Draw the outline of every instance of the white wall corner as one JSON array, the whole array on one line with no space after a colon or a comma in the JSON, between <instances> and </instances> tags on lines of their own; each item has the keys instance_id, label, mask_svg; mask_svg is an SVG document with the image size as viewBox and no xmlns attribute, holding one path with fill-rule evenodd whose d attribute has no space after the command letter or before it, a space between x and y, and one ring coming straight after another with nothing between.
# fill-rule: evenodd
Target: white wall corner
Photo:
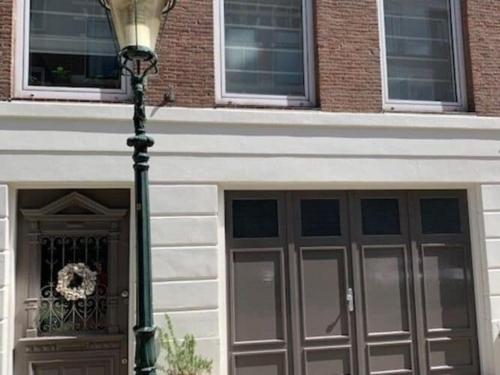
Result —
<instances>
[{"instance_id":1,"label":"white wall corner","mask_svg":"<svg viewBox=\"0 0 500 375\"><path fill-rule=\"evenodd\" d=\"M219 236L218 232L219 194L217 185L199 184L151 184L150 189L151 224L153 271L153 293L155 321L158 326L165 327L165 313L171 318L176 336L181 338L186 334L193 334L197 340L197 352L213 360L214 367L211 374L220 375L220 344L218 250ZM165 358L159 358L160 365Z\"/></svg>"},{"instance_id":2,"label":"white wall corner","mask_svg":"<svg viewBox=\"0 0 500 375\"><path fill-rule=\"evenodd\" d=\"M8 285L9 284L10 272L10 263L9 252L1 252L0 255L0 288L2 288Z\"/></svg>"},{"instance_id":3,"label":"white wall corner","mask_svg":"<svg viewBox=\"0 0 500 375\"><path fill-rule=\"evenodd\" d=\"M473 258L475 265L474 272L476 295L476 306L478 317L477 321L481 354L481 366L483 374L492 375L497 374L500 367L499 359L500 349L500 248L500 230L497 226L500 219L500 185L490 184L483 184L472 190L476 193L470 195L471 215L471 236L473 252Z\"/></svg>"},{"instance_id":4,"label":"white wall corner","mask_svg":"<svg viewBox=\"0 0 500 375\"><path fill-rule=\"evenodd\" d=\"M496 210L500 211L500 185L482 185L481 188L482 203L484 211Z\"/></svg>"},{"instance_id":5,"label":"white wall corner","mask_svg":"<svg viewBox=\"0 0 500 375\"><path fill-rule=\"evenodd\" d=\"M5 288L1 289L0 290L0 322L8 318L8 308L9 304L5 302L8 295L8 294Z\"/></svg>"},{"instance_id":6,"label":"white wall corner","mask_svg":"<svg viewBox=\"0 0 500 375\"><path fill-rule=\"evenodd\" d=\"M9 216L8 197L8 187L5 185L0 185L0 218L5 218Z\"/></svg>"},{"instance_id":7,"label":"white wall corner","mask_svg":"<svg viewBox=\"0 0 500 375\"><path fill-rule=\"evenodd\" d=\"M0 252L5 251L8 249L9 234L8 229L8 219L6 218L0 218Z\"/></svg>"},{"instance_id":8,"label":"white wall corner","mask_svg":"<svg viewBox=\"0 0 500 375\"><path fill-rule=\"evenodd\" d=\"M5 352L0 352L0 374L5 375L11 375L11 373L9 373L8 366L9 361L7 356L9 355Z\"/></svg>"}]
</instances>

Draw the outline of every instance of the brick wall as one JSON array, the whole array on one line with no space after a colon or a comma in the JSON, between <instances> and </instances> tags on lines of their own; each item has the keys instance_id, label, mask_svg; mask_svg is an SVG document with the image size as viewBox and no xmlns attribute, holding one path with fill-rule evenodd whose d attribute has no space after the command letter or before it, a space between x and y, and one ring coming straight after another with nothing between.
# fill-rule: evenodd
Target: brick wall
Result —
<instances>
[{"instance_id":1,"label":"brick wall","mask_svg":"<svg viewBox=\"0 0 500 375\"><path fill-rule=\"evenodd\" d=\"M210 107L214 105L215 99L213 33L213 8L212 1L202 0L192 0L186 1L180 0L169 15L159 41L160 74L150 80L150 87L148 93L151 104L158 105L164 104L164 95L171 86L175 93L175 101L174 105L186 107Z\"/></svg>"},{"instance_id":2,"label":"brick wall","mask_svg":"<svg viewBox=\"0 0 500 375\"><path fill-rule=\"evenodd\" d=\"M316 71L317 78L318 106L327 111L354 112L381 112L381 81L377 5L375 0L346 1L342 0L317 0L315 9ZM161 45L160 58L162 62L160 76L151 80L150 99L156 105L164 104L164 96L170 86L174 88L176 98L175 105L193 107L212 107L215 103L214 59L213 42L213 11L211 1L197 0L193 3L179 2L171 14L159 44Z\"/></svg>"},{"instance_id":3,"label":"brick wall","mask_svg":"<svg viewBox=\"0 0 500 375\"><path fill-rule=\"evenodd\" d=\"M316 0L316 22L318 94L320 107L326 111L353 112L380 112L382 104L378 18L377 7L377 2L373 0L359 0L355 1L337 0Z\"/></svg>"},{"instance_id":4,"label":"brick wall","mask_svg":"<svg viewBox=\"0 0 500 375\"><path fill-rule=\"evenodd\" d=\"M467 19L470 56L470 67L472 74L471 82L475 108L476 113L480 115L500 115L500 0L466 0L465 12Z\"/></svg>"},{"instance_id":5,"label":"brick wall","mask_svg":"<svg viewBox=\"0 0 500 375\"><path fill-rule=\"evenodd\" d=\"M13 0L0 0L0 75L0 101L10 97L11 91L11 73L12 69L11 65L12 57L12 49L13 45L12 40L13 38L12 29Z\"/></svg>"},{"instance_id":6,"label":"brick wall","mask_svg":"<svg viewBox=\"0 0 500 375\"><path fill-rule=\"evenodd\" d=\"M325 111L348 112L380 112L382 108L378 16L376 0L314 0L316 74L318 106ZM160 66L160 75L151 78L148 93L149 103L153 105L173 105L185 107L211 107L215 106L213 0L180 1L171 13L162 33L159 44ZM461 0L464 4L464 31L466 62L468 72L469 110L476 111L480 115L500 115L500 0ZM9 98L11 93L12 57L12 18L13 0L0 0L0 101ZM165 97L172 91L176 100L170 103Z\"/></svg>"}]
</instances>

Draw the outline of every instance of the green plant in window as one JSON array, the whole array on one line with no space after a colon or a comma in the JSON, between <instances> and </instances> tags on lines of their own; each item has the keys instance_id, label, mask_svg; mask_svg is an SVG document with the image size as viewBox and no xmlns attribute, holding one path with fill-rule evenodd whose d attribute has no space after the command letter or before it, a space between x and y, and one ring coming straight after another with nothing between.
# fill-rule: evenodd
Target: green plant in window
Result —
<instances>
[{"instance_id":1,"label":"green plant in window","mask_svg":"<svg viewBox=\"0 0 500 375\"><path fill-rule=\"evenodd\" d=\"M55 78L64 79L64 78L68 78L70 73L72 73L68 70L64 69L64 67L60 66L59 66L53 70L52 73L53 74Z\"/></svg>"},{"instance_id":2,"label":"green plant in window","mask_svg":"<svg viewBox=\"0 0 500 375\"><path fill-rule=\"evenodd\" d=\"M199 375L211 373L213 361L196 354L196 341L193 335L189 334L185 335L183 340L179 340L175 335L172 322L169 316L165 314L166 322L166 327L159 330L159 343L162 350L166 364L165 368L158 369L167 375Z\"/></svg>"}]
</instances>

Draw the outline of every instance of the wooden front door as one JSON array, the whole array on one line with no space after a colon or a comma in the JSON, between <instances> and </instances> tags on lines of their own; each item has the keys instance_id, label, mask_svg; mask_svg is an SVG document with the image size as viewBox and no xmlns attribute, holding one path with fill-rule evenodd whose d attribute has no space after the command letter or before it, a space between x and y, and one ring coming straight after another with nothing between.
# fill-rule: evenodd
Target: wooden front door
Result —
<instances>
[{"instance_id":1,"label":"wooden front door","mask_svg":"<svg viewBox=\"0 0 500 375\"><path fill-rule=\"evenodd\" d=\"M19 230L16 275L16 324L15 375L125 375L128 371L128 330L129 246L128 221L129 195L127 190L83 191L78 192L56 191L21 191L19 198ZM64 273L60 271L75 266L86 271L94 277L73 275L66 289L59 289ZM88 288L83 292L74 296L66 292L70 288L76 290L84 282Z\"/></svg>"},{"instance_id":2,"label":"wooden front door","mask_svg":"<svg viewBox=\"0 0 500 375\"><path fill-rule=\"evenodd\" d=\"M386 375L401 374L426 375L436 374L475 375L480 374L477 342L471 257L469 242L466 194L460 191L340 191L332 192L228 192L226 203L230 336L230 367L232 375Z\"/></svg>"}]
</instances>

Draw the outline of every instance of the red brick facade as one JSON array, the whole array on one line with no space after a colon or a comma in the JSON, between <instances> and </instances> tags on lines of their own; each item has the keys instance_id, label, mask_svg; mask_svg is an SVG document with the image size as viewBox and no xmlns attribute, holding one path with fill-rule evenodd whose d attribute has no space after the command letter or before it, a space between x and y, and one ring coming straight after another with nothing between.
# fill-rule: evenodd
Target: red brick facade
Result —
<instances>
[{"instance_id":1,"label":"red brick facade","mask_svg":"<svg viewBox=\"0 0 500 375\"><path fill-rule=\"evenodd\" d=\"M470 57L470 69L472 73L470 90L473 94L474 100L475 112L479 115L493 115L500 116L500 0L467 0L464 14L466 15L468 30Z\"/></svg>"},{"instance_id":2,"label":"red brick facade","mask_svg":"<svg viewBox=\"0 0 500 375\"><path fill-rule=\"evenodd\" d=\"M13 39L13 17L14 5L13 0L0 0L0 100L5 100L10 98L12 78L12 69Z\"/></svg>"},{"instance_id":3,"label":"red brick facade","mask_svg":"<svg viewBox=\"0 0 500 375\"><path fill-rule=\"evenodd\" d=\"M352 112L382 112L382 103L378 15L376 0L316 0L314 12L315 66L317 94L317 106L325 111ZM151 78L148 93L151 105L172 105L186 107L215 107L214 26L213 2L205 0L180 1L170 15L162 33L159 50L161 64L159 75ZM500 0L463 0L465 54L468 79L469 110L481 115L500 115ZM14 5L12 0L0 0L0 100L6 100L12 96L12 72L13 48L12 17ZM175 96L175 102L170 101L168 95L173 92Z\"/></svg>"},{"instance_id":4,"label":"red brick facade","mask_svg":"<svg viewBox=\"0 0 500 375\"><path fill-rule=\"evenodd\" d=\"M337 0L317 0L315 12L316 23L317 67L318 104L324 111L355 112L380 112L382 108L381 73L377 4L376 0L359 0L355 1Z\"/></svg>"},{"instance_id":5,"label":"red brick facade","mask_svg":"<svg viewBox=\"0 0 500 375\"><path fill-rule=\"evenodd\" d=\"M175 102L169 104L184 107L210 107L214 105L215 99L213 34L214 29L213 24L213 5L211 1L203 0L194 0L184 1L178 1L176 6L169 15L161 36L158 49L160 61L160 71L159 76L153 77L150 81L149 95L151 104L158 105L165 104L165 95L169 89L173 89L175 94Z\"/></svg>"}]
</instances>

